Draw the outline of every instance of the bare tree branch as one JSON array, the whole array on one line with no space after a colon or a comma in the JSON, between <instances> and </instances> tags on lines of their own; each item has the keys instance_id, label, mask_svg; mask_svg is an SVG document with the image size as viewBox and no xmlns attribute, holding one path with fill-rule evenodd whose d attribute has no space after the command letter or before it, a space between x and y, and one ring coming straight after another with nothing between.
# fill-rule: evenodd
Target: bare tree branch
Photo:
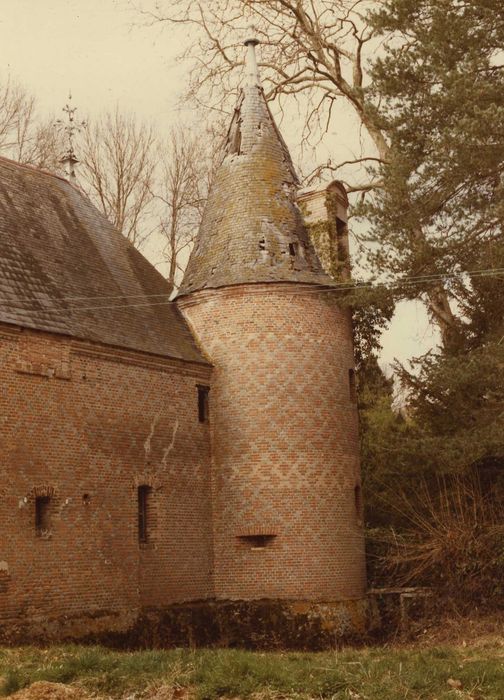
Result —
<instances>
[{"instance_id":1,"label":"bare tree branch","mask_svg":"<svg viewBox=\"0 0 504 700\"><path fill-rule=\"evenodd\" d=\"M304 129L301 140L305 144L318 144L328 131L333 118L335 101L344 100L351 106L367 136L365 147L368 152L363 151L354 163L356 167L365 160L378 163L389 161L390 149L379 106L368 89L369 78L365 73L365 65L380 45L366 19L369 10L377 5L371 0L214 0L205 3L188 0L136 0L144 17L150 21L175 22L190 26L192 41L184 52L184 58L192 64L188 96L214 109L230 111L235 98L238 74L234 69L243 64L244 52L241 44L249 23L253 22L262 44L260 62L265 93L268 99L278 99L281 110L284 102L305 110ZM428 307L445 338L457 321L451 310L447 293L440 287L429 295ZM371 192L380 185L380 177L371 173L369 181L362 184L349 184L349 192ZM427 234L419 224L411 243L420 250L427 245Z\"/></svg>"},{"instance_id":2,"label":"bare tree branch","mask_svg":"<svg viewBox=\"0 0 504 700\"><path fill-rule=\"evenodd\" d=\"M177 273L183 270L187 261L189 251L197 233L206 200L212 163L215 159L215 152L207 148L207 144L216 144L216 134L212 134L210 138L202 140L182 126L174 126L171 131L167 141L162 150L159 167L159 174L151 193L156 202L162 206L157 208L158 228L164 240L163 255L168 265L168 280L175 288L179 277Z\"/></svg>"},{"instance_id":3,"label":"bare tree branch","mask_svg":"<svg viewBox=\"0 0 504 700\"><path fill-rule=\"evenodd\" d=\"M137 123L133 117L121 115L117 110L88 125L83 136L80 156L82 162L81 173L83 184L89 195L109 220L138 248L144 244L148 236L143 225L152 201L151 191L153 182L155 163L154 157L156 141L151 127Z\"/></svg>"},{"instance_id":4,"label":"bare tree branch","mask_svg":"<svg viewBox=\"0 0 504 700\"><path fill-rule=\"evenodd\" d=\"M53 127L53 119L41 120L38 115L35 98L25 91L23 87L11 80L7 80L4 84L0 85L0 154L22 163L30 164L38 167L57 170L59 166L58 162L63 152L62 139Z\"/></svg>"}]
</instances>

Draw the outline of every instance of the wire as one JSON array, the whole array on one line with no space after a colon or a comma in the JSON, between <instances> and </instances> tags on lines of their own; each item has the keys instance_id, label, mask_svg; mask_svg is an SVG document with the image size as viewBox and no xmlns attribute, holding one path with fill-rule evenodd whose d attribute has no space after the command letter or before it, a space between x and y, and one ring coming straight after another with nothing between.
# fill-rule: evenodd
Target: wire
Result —
<instances>
[{"instance_id":1,"label":"wire","mask_svg":"<svg viewBox=\"0 0 504 700\"><path fill-rule=\"evenodd\" d=\"M393 286L400 285L413 280L420 280L425 281L442 279L467 275L480 275L488 273L499 273L504 272L504 268L491 268L487 269L482 269L462 271L450 273L434 273L427 275L422 275L405 277L390 283L363 283L347 281L341 282L333 282L330 288L361 288L371 286ZM143 294L95 295L97 296L73 296L59 297L59 301L68 301L110 299L117 299L166 297L170 297L172 292L167 293ZM83 307L74 307L78 309ZM318 292L320 290L313 290Z\"/></svg>"},{"instance_id":2,"label":"wire","mask_svg":"<svg viewBox=\"0 0 504 700\"><path fill-rule=\"evenodd\" d=\"M296 284L289 283L284 287L278 288L290 295L300 294L304 295L312 293L317 294L325 294L333 292L367 289L391 289L404 285L412 286L462 277L466 275L474 277L499 277L504 275L504 268L491 268L484 270L474 270L407 277L390 283L373 283L337 282L329 287L318 286L314 289L310 283L304 284L300 283ZM75 306L47 308L28 308L23 306L9 305L1 305L6 310L54 314L55 313L78 311L113 310L169 305L174 302L167 300L165 301L140 303L136 304L119 304L92 306ZM61 301L67 300L106 299L146 298L164 296L171 296L167 294L154 294L152 295L131 295L74 297L62 297Z\"/></svg>"},{"instance_id":3,"label":"wire","mask_svg":"<svg viewBox=\"0 0 504 700\"><path fill-rule=\"evenodd\" d=\"M486 273L503 272L504 268L490 268L486 269L448 273L435 273L428 275L422 275L406 277L388 284L393 286L402 284L412 280L420 280L441 279L466 275L477 275ZM98 300L139 298L170 297L172 292L167 293L145 294L96 295L94 296L71 296L59 297L58 301ZM344 282L333 282L330 288L362 288L368 286L384 286L388 283L362 283L346 281Z\"/></svg>"},{"instance_id":4,"label":"wire","mask_svg":"<svg viewBox=\"0 0 504 700\"><path fill-rule=\"evenodd\" d=\"M103 309L107 310L114 309L121 309L156 306L166 305L174 303L168 300L163 302L150 302L138 304L112 305L88 306L81 307L77 306L61 307L55 307L54 309L46 308L30 308L13 306L7 307L3 307L9 310L18 310L39 312L46 313L59 312L82 311L98 310Z\"/></svg>"},{"instance_id":5,"label":"wire","mask_svg":"<svg viewBox=\"0 0 504 700\"><path fill-rule=\"evenodd\" d=\"M104 299L108 299L139 298L162 297L170 297L172 292L167 293L147 294L138 294L130 295L126 294L116 295L109 295L87 296L64 297L60 297L60 300L64 301L73 300L81 300Z\"/></svg>"}]
</instances>

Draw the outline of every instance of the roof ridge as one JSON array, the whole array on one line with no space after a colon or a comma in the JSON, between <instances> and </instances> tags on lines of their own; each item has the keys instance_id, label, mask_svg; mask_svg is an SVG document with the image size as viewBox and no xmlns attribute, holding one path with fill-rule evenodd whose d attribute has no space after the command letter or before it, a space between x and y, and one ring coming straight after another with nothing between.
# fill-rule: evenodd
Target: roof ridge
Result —
<instances>
[{"instance_id":1,"label":"roof ridge","mask_svg":"<svg viewBox=\"0 0 504 700\"><path fill-rule=\"evenodd\" d=\"M54 172L44 168L27 163L22 163L13 159L12 159L0 154L0 161L3 161L14 166L44 175L56 178L70 185L77 191L84 194L84 191L78 185L73 183L68 179Z\"/></svg>"}]
</instances>

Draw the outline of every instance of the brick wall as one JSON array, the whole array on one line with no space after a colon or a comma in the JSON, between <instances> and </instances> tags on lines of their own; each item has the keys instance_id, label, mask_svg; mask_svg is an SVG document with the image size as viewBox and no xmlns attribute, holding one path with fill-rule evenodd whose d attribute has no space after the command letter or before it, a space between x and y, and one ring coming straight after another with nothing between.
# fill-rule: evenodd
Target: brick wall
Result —
<instances>
[{"instance_id":1,"label":"brick wall","mask_svg":"<svg viewBox=\"0 0 504 700\"><path fill-rule=\"evenodd\" d=\"M284 598L310 600L339 600L363 597L365 585L363 528L356 504L355 488L359 486L357 407L349 385L349 371L354 367L349 314L339 309L331 293L322 294L313 287L277 283L238 286L194 293L178 302L215 367L209 401L212 442L216 597L225 599Z\"/></svg>"},{"instance_id":2,"label":"brick wall","mask_svg":"<svg viewBox=\"0 0 504 700\"><path fill-rule=\"evenodd\" d=\"M304 220L309 227L311 239L324 270L340 281L349 280L351 275L348 223L348 199L343 185L337 181L333 181L328 186L318 190L305 191L297 196L297 201L302 211Z\"/></svg>"},{"instance_id":3,"label":"brick wall","mask_svg":"<svg viewBox=\"0 0 504 700\"><path fill-rule=\"evenodd\" d=\"M209 367L79 342L60 336L0 326L0 583L0 627L13 623L52 627L74 636L102 629L123 628L130 624L141 606L163 606L175 601L201 599L212 595L209 424L198 422L197 384L209 383ZM149 537L142 545L138 540L137 487L143 484L151 486ZM36 533L36 498L49 497L50 531Z\"/></svg>"}]
</instances>

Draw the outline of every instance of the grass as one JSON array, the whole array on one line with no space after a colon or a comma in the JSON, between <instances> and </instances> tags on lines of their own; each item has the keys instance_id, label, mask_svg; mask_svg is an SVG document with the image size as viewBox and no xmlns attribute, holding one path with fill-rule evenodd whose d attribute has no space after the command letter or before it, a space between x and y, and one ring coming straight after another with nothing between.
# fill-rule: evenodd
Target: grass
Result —
<instances>
[{"instance_id":1,"label":"grass","mask_svg":"<svg viewBox=\"0 0 504 700\"><path fill-rule=\"evenodd\" d=\"M13 649L0 649L0 695L7 696L37 680L42 680L75 685L101 697L149 697L149 689L163 685L188 689L197 700L212 700L222 697L247 698L253 696L295 698L329 698L355 700L447 700L467 699L504 700L504 643L490 638L486 643L468 647L436 647L428 649L376 647L362 650L316 653L265 653L236 650L192 650L184 649L119 652L100 647L64 646L45 648L24 647ZM452 688L448 683L449 678L462 682L462 690Z\"/></svg>"}]
</instances>

